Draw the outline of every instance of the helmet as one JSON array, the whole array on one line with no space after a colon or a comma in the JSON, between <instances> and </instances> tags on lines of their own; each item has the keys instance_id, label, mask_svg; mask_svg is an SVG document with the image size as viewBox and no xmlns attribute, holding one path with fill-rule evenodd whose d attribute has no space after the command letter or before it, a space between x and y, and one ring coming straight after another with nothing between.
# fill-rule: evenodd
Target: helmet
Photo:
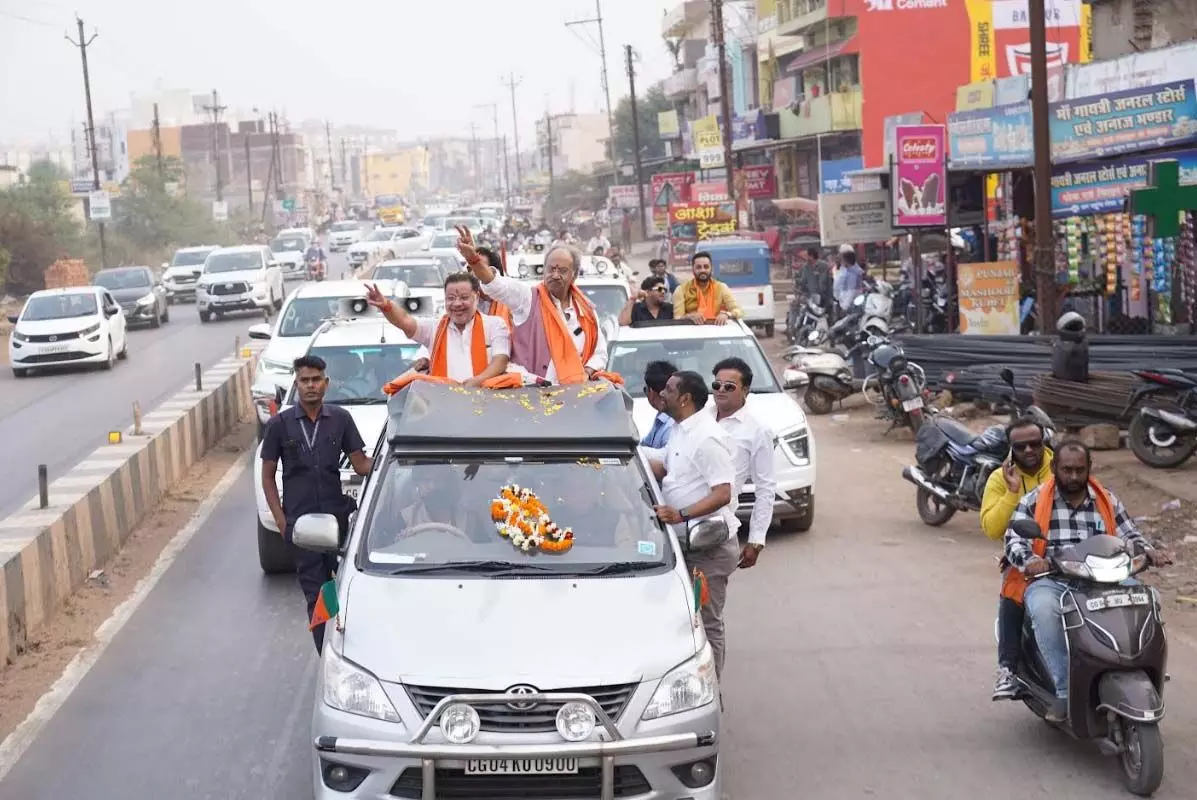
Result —
<instances>
[{"instance_id":1,"label":"helmet","mask_svg":"<svg viewBox=\"0 0 1197 800\"><path fill-rule=\"evenodd\" d=\"M1073 310L1060 316L1056 325L1057 330L1062 333L1081 333L1085 331L1086 327L1086 322L1083 316Z\"/></svg>"},{"instance_id":2,"label":"helmet","mask_svg":"<svg viewBox=\"0 0 1197 800\"><path fill-rule=\"evenodd\" d=\"M842 244L839 248L838 252L842 255L847 254L855 254L855 249L852 245L848 244Z\"/></svg>"}]
</instances>

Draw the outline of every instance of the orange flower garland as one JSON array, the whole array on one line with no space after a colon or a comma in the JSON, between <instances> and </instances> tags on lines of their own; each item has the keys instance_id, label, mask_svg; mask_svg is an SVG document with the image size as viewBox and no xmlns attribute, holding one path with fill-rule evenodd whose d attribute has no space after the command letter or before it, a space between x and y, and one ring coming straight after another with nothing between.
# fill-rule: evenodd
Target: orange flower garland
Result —
<instances>
[{"instance_id":1,"label":"orange flower garland","mask_svg":"<svg viewBox=\"0 0 1197 800\"><path fill-rule=\"evenodd\" d=\"M502 487L497 498L491 502L491 516L500 535L510 540L513 545L526 552L535 547L546 552L561 553L569 550L573 543L573 531L569 528L559 528L551 519L545 506L532 490L511 484Z\"/></svg>"}]
</instances>

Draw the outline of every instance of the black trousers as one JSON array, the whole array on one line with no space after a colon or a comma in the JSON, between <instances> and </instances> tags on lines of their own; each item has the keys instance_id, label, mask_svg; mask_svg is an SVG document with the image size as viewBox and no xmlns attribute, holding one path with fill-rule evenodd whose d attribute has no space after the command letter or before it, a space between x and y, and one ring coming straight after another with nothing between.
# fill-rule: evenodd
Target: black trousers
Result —
<instances>
[{"instance_id":1,"label":"black trousers","mask_svg":"<svg viewBox=\"0 0 1197 800\"><path fill-rule=\"evenodd\" d=\"M1013 670L1020 659L1022 630L1024 621L1025 611L1022 605L1006 597L1002 597L999 602L998 621L998 665Z\"/></svg>"},{"instance_id":2,"label":"black trousers","mask_svg":"<svg viewBox=\"0 0 1197 800\"><path fill-rule=\"evenodd\" d=\"M321 589L326 582L334 578L338 567L337 555L304 549L292 544L298 581L306 601L307 615L306 619L309 624ZM311 631L318 655L322 650L326 625L319 625ZM337 515L342 543L348 530L348 515ZM288 543L292 540L292 531L289 523L287 533ZM332 621L325 624L336 624Z\"/></svg>"}]
</instances>

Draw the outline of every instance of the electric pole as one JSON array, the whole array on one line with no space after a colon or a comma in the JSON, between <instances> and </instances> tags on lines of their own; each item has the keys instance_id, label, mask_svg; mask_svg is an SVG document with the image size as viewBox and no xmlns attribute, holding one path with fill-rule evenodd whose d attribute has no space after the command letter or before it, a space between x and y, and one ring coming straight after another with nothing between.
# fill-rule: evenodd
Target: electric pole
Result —
<instances>
[{"instance_id":1,"label":"electric pole","mask_svg":"<svg viewBox=\"0 0 1197 800\"><path fill-rule=\"evenodd\" d=\"M721 134L728 198L735 203L738 211L740 200L736 197L732 153L732 138L731 103L729 88L723 8L723 0L712 0L712 25L714 40L717 50L720 91Z\"/></svg>"},{"instance_id":2,"label":"electric pole","mask_svg":"<svg viewBox=\"0 0 1197 800\"><path fill-rule=\"evenodd\" d=\"M478 192L481 181L481 173L479 159L477 132L476 123L470 122L470 155L473 189Z\"/></svg>"},{"instance_id":3,"label":"electric pole","mask_svg":"<svg viewBox=\"0 0 1197 800\"><path fill-rule=\"evenodd\" d=\"M248 202L248 212L252 216L254 205L252 181L251 146L250 139L252 134L247 130L243 135L244 140L246 176L246 183Z\"/></svg>"},{"instance_id":4,"label":"electric pole","mask_svg":"<svg viewBox=\"0 0 1197 800\"><path fill-rule=\"evenodd\" d=\"M546 138L547 160L549 183L549 187L548 196L550 205L555 205L554 200L555 185L554 164L554 145L552 124L553 116L550 112L546 110Z\"/></svg>"},{"instance_id":5,"label":"electric pole","mask_svg":"<svg viewBox=\"0 0 1197 800\"><path fill-rule=\"evenodd\" d=\"M514 73L509 73L508 77L504 82L510 91L513 117L513 141L515 156L516 177L519 194L523 196L522 175L520 157L518 131L518 114L516 104L516 88L523 82L515 78Z\"/></svg>"},{"instance_id":6,"label":"electric pole","mask_svg":"<svg viewBox=\"0 0 1197 800\"><path fill-rule=\"evenodd\" d=\"M280 198L278 187L279 183L276 173L277 165L277 151L275 145L276 117L275 112L269 112L268 117L268 131L270 138L271 155L266 182L264 186L262 210L262 224L265 225L267 213L271 207L270 203L271 197L277 202ZM275 184L275 190L272 196L270 191L272 180Z\"/></svg>"},{"instance_id":7,"label":"electric pole","mask_svg":"<svg viewBox=\"0 0 1197 800\"><path fill-rule=\"evenodd\" d=\"M153 108L153 123L152 127L153 145L155 151L157 171L160 187L165 192L165 178L160 126L159 109L158 103L154 103Z\"/></svg>"},{"instance_id":8,"label":"electric pole","mask_svg":"<svg viewBox=\"0 0 1197 800\"><path fill-rule=\"evenodd\" d=\"M330 122L326 121L325 131L326 135L326 144L328 159L328 165L330 185L330 192L335 191L336 185L333 158L333 152L331 140L331 127Z\"/></svg>"},{"instance_id":9,"label":"electric pole","mask_svg":"<svg viewBox=\"0 0 1197 800\"><path fill-rule=\"evenodd\" d=\"M601 70L602 86L604 90L609 131L609 143L610 157L617 183L619 172L615 164L613 110L611 102L608 74L607 52L605 46L605 39L601 0L595 0L596 15L593 19L578 20L566 23L567 27L577 25L596 24L598 29L599 43L601 62Z\"/></svg>"},{"instance_id":10,"label":"electric pole","mask_svg":"<svg viewBox=\"0 0 1197 800\"><path fill-rule=\"evenodd\" d=\"M645 208L644 187L642 175L642 161L639 131L639 123L635 82L634 55L632 45L625 45L627 75L629 83L634 154L635 178L637 189L639 220L643 239L648 239L648 233L645 220ZM612 141L612 159L615 163L614 143Z\"/></svg>"},{"instance_id":11,"label":"electric pole","mask_svg":"<svg viewBox=\"0 0 1197 800\"><path fill-rule=\"evenodd\" d=\"M93 189L98 192L101 187L95 131L88 62L87 57L87 48L95 39L98 33L94 33L89 39L84 39L84 22L77 16L78 42L72 40L68 34L63 36L80 50L81 56L87 116L87 140L93 172ZM107 258L105 234L105 225L104 221L98 221L98 236L100 248L101 268L107 268Z\"/></svg>"},{"instance_id":12,"label":"electric pole","mask_svg":"<svg viewBox=\"0 0 1197 800\"><path fill-rule=\"evenodd\" d=\"M346 149L346 142L344 137L340 138L340 154L342 183L348 185L343 187L342 194L345 195L351 190L352 183L348 177Z\"/></svg>"},{"instance_id":13,"label":"electric pole","mask_svg":"<svg viewBox=\"0 0 1197 800\"><path fill-rule=\"evenodd\" d=\"M215 170L215 186L217 202L223 202L223 183L221 167L221 158L218 129L221 115L228 107L219 104L218 92L213 88L212 93L212 104L203 106L204 110L212 115L212 145Z\"/></svg>"},{"instance_id":14,"label":"electric pole","mask_svg":"<svg viewBox=\"0 0 1197 800\"><path fill-rule=\"evenodd\" d=\"M1040 331L1045 334L1052 330L1056 317L1056 288L1054 248L1051 209L1051 145L1047 80L1045 0L1029 0L1028 13L1031 51L1032 111L1034 152L1034 201L1035 211L1034 240L1034 267Z\"/></svg>"},{"instance_id":15,"label":"electric pole","mask_svg":"<svg viewBox=\"0 0 1197 800\"><path fill-rule=\"evenodd\" d=\"M505 188L504 199L510 198L512 186L510 180L509 161L509 151L505 133L502 137L503 162L504 174L504 182Z\"/></svg>"}]
</instances>

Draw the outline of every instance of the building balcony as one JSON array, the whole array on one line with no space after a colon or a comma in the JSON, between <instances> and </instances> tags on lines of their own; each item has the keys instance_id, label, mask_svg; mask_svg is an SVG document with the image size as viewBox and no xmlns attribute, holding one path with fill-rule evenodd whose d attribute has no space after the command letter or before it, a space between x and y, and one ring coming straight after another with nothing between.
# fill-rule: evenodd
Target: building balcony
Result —
<instances>
[{"instance_id":1,"label":"building balcony","mask_svg":"<svg viewBox=\"0 0 1197 800\"><path fill-rule=\"evenodd\" d=\"M860 130L862 126L862 92L858 90L835 92L804 100L795 111L788 109L779 112L780 134L782 138L792 138L812 136L840 131Z\"/></svg>"},{"instance_id":2,"label":"building balcony","mask_svg":"<svg viewBox=\"0 0 1197 800\"><path fill-rule=\"evenodd\" d=\"M827 22L829 18L841 15L829 12L827 0L777 0L777 17L776 34L780 36L791 36L800 35L814 25Z\"/></svg>"},{"instance_id":3,"label":"building balcony","mask_svg":"<svg viewBox=\"0 0 1197 800\"><path fill-rule=\"evenodd\" d=\"M667 12L662 23L662 35L666 38L686 38L687 33L710 14L709 3L704 0L686 0L676 5Z\"/></svg>"},{"instance_id":4,"label":"building balcony","mask_svg":"<svg viewBox=\"0 0 1197 800\"><path fill-rule=\"evenodd\" d=\"M663 81L662 88L664 95L669 99L677 99L686 97L696 92L698 87L698 76L696 68L691 67L675 72Z\"/></svg>"}]
</instances>

